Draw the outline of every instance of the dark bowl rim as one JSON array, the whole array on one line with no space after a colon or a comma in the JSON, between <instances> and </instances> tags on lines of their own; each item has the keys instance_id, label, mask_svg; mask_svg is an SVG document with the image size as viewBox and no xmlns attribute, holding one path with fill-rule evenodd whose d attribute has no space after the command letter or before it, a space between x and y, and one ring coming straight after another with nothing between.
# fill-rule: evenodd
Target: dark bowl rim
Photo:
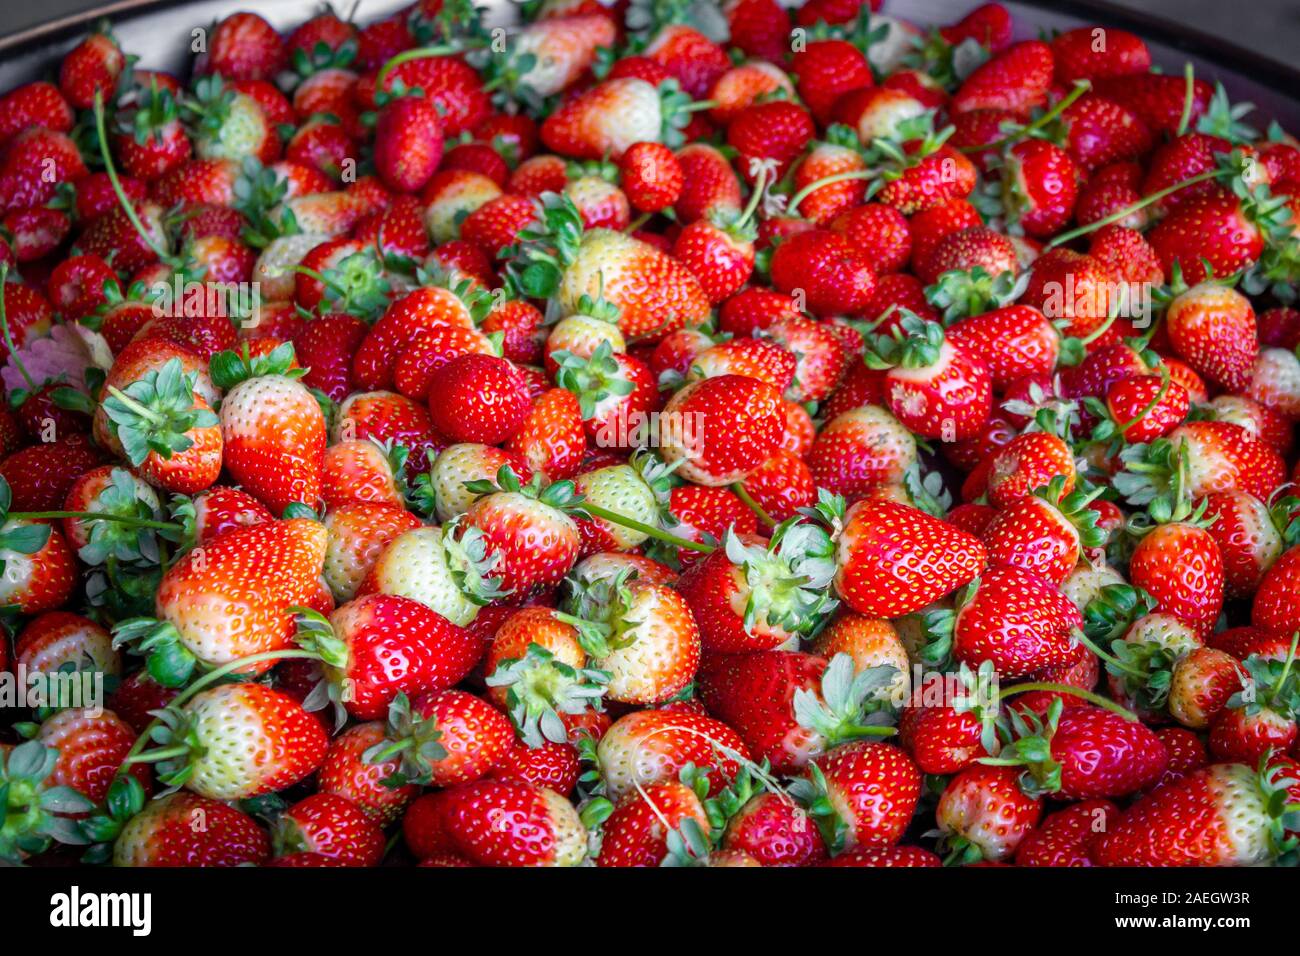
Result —
<instances>
[{"instance_id":1,"label":"dark bowl rim","mask_svg":"<svg viewBox=\"0 0 1300 956\"><path fill-rule=\"evenodd\" d=\"M1118 6L1106 0L1016 0L1016 2L1050 11L1094 20L1100 24L1126 30L1239 73L1292 99L1300 92L1300 69L1221 38L1158 16ZM38 48L72 36L101 19L140 15L151 10L182 5L187 0L111 0L92 9L60 18L0 37L0 55L11 56L35 52Z\"/></svg>"}]
</instances>

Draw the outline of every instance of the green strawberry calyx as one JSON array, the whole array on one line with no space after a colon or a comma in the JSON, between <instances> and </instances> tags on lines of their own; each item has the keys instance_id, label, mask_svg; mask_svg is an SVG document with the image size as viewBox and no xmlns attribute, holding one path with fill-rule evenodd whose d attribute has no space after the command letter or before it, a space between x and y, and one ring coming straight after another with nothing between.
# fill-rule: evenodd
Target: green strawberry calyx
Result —
<instances>
[{"instance_id":1,"label":"green strawberry calyx","mask_svg":"<svg viewBox=\"0 0 1300 956\"><path fill-rule=\"evenodd\" d=\"M487 686L506 688L507 712L524 742L531 747L540 747L547 741L559 743L568 742L568 732L561 715L578 715L592 709L602 710L601 700L610 677L609 672L593 668L576 668L556 659L552 653L535 643L530 643L523 658L503 660L486 679Z\"/></svg>"}]
</instances>

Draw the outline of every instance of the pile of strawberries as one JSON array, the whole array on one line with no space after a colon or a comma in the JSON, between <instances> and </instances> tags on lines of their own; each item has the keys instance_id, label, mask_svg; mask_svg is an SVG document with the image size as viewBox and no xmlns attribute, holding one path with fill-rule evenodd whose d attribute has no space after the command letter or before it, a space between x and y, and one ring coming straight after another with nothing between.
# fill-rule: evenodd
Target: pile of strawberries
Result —
<instances>
[{"instance_id":1,"label":"pile of strawberries","mask_svg":"<svg viewBox=\"0 0 1300 956\"><path fill-rule=\"evenodd\" d=\"M64 687L11 705L0 749L0 857L11 862L74 858L120 865L429 866L612 866L1259 865L1300 857L1300 504L1292 445L1300 412L1300 145L1195 72L1157 73L1139 36L1098 26L1018 42L1008 10L993 2L933 30L878 13L875 0L812 0L792 11L771 0L540 0L510 29L486 26L469 0L425 0L364 28L327 11L283 34L255 13L236 13L197 34L189 77L141 69L105 27L75 45L52 75L0 97L0 324L3 328L0 488L0 676L8 688Z\"/></svg>"}]
</instances>

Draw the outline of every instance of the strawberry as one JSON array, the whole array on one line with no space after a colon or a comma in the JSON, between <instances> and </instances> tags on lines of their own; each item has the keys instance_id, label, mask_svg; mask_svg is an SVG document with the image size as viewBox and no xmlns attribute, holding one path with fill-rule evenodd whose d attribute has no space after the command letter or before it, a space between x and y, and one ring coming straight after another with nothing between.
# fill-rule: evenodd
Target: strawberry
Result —
<instances>
[{"instance_id":1,"label":"strawberry","mask_svg":"<svg viewBox=\"0 0 1300 956\"><path fill-rule=\"evenodd\" d=\"M699 846L698 854L706 853L711 825L701 800L692 788L675 779L651 784L625 796L615 805L603 825L600 852L596 859L597 867L645 867L662 865L676 853L691 859L700 858L688 848L693 844Z\"/></svg>"},{"instance_id":2,"label":"strawberry","mask_svg":"<svg viewBox=\"0 0 1300 956\"><path fill-rule=\"evenodd\" d=\"M718 149L705 143L691 143L676 151L676 157L682 170L683 186L673 208L681 222L690 223L713 212L741 209L742 204L739 178L729 162Z\"/></svg>"},{"instance_id":3,"label":"strawberry","mask_svg":"<svg viewBox=\"0 0 1300 956\"><path fill-rule=\"evenodd\" d=\"M110 99L120 77L127 64L127 60L116 40L108 31L92 33L64 56L59 70L59 88L69 104L78 109L91 109L97 94Z\"/></svg>"},{"instance_id":4,"label":"strawberry","mask_svg":"<svg viewBox=\"0 0 1300 956\"><path fill-rule=\"evenodd\" d=\"M936 817L943 835L942 846L949 851L949 860L968 864L983 860L1000 861L1012 856L1025 838L1037 825L1041 812L1041 800L1025 795L1017 784L1017 772L1011 767L977 765L962 771L950 780L938 803Z\"/></svg>"},{"instance_id":5,"label":"strawberry","mask_svg":"<svg viewBox=\"0 0 1300 956\"><path fill-rule=\"evenodd\" d=\"M442 821L452 845L477 866L575 866L582 862L587 852L587 831L571 804L552 791L527 784L492 780L480 780L454 789L447 799Z\"/></svg>"},{"instance_id":6,"label":"strawberry","mask_svg":"<svg viewBox=\"0 0 1300 956\"><path fill-rule=\"evenodd\" d=\"M114 866L202 867L213 866L237 866L264 863L270 855L270 842L266 833L248 814L226 803L185 791L178 791L149 802L122 825L111 852Z\"/></svg>"},{"instance_id":7,"label":"strawberry","mask_svg":"<svg viewBox=\"0 0 1300 956\"><path fill-rule=\"evenodd\" d=\"M1074 632L1082 627L1082 617L1074 604L1062 594L1051 580L1018 568L991 567L974 581L972 591L960 596L956 613L942 613L930 627L942 641L950 634L955 658L974 667L990 659L999 673L1005 677L1027 676L1047 668L1068 663L1074 656Z\"/></svg>"},{"instance_id":8,"label":"strawberry","mask_svg":"<svg viewBox=\"0 0 1300 956\"><path fill-rule=\"evenodd\" d=\"M115 677L121 673L120 657L113 647L107 631L89 619L66 611L48 611L33 618L19 633L15 642L14 662L25 666L29 673L51 674L67 668L70 663L75 670L87 669Z\"/></svg>"},{"instance_id":9,"label":"strawberry","mask_svg":"<svg viewBox=\"0 0 1300 956\"><path fill-rule=\"evenodd\" d=\"M323 574L325 582L337 601L346 601L353 597L387 545L400 535L421 526L419 520L402 506L350 501L330 510L324 521L329 537L324 562Z\"/></svg>"},{"instance_id":10,"label":"strawberry","mask_svg":"<svg viewBox=\"0 0 1300 956\"><path fill-rule=\"evenodd\" d=\"M1165 329L1176 354L1188 362L1200 374L1225 389L1238 392L1246 386L1258 348L1254 310L1246 297L1234 289L1211 283L1200 283L1176 297L1167 307Z\"/></svg>"},{"instance_id":11,"label":"strawberry","mask_svg":"<svg viewBox=\"0 0 1300 956\"><path fill-rule=\"evenodd\" d=\"M1171 715L1182 725L1196 729L1207 728L1224 708L1230 698L1241 689L1247 674L1238 662L1226 652L1208 647L1201 647L1191 651L1175 662L1170 679L1168 706Z\"/></svg>"},{"instance_id":12,"label":"strawberry","mask_svg":"<svg viewBox=\"0 0 1300 956\"><path fill-rule=\"evenodd\" d=\"M917 461L916 443L911 433L883 408L873 404L865 404L832 417L815 437L808 455L809 468L816 486L845 497L852 501L878 488L901 484L906 473ZM828 407L828 416L835 400Z\"/></svg>"},{"instance_id":13,"label":"strawberry","mask_svg":"<svg viewBox=\"0 0 1300 956\"><path fill-rule=\"evenodd\" d=\"M1061 495L1064 478L1058 477L1038 493L1016 500L998 512L981 534L991 566L1014 567L1034 573L1060 584L1072 573L1083 554L1104 544L1105 536L1096 528L1097 513L1090 508L1091 501L1102 489Z\"/></svg>"},{"instance_id":14,"label":"strawberry","mask_svg":"<svg viewBox=\"0 0 1300 956\"><path fill-rule=\"evenodd\" d=\"M1273 565L1265 574L1256 591L1251 613L1251 624L1283 635L1293 629L1297 610L1300 606L1300 549L1292 546Z\"/></svg>"},{"instance_id":15,"label":"strawberry","mask_svg":"<svg viewBox=\"0 0 1300 956\"><path fill-rule=\"evenodd\" d=\"M657 87L641 79L626 77L606 80L564 104L545 119L540 130L541 139L548 149L565 156L577 159L599 159L606 155L618 160L629 147L638 142L664 143L670 147L680 145L682 140L681 128L686 122L694 105L673 81L665 81Z\"/></svg>"},{"instance_id":16,"label":"strawberry","mask_svg":"<svg viewBox=\"0 0 1300 956\"><path fill-rule=\"evenodd\" d=\"M1064 85L1080 79L1090 80L1149 73L1151 57L1144 40L1134 34L1124 30L1109 28L1102 30L1100 36L1102 49L1098 49L1098 32L1095 28L1080 27L1057 34L1051 42L1057 82Z\"/></svg>"},{"instance_id":17,"label":"strawberry","mask_svg":"<svg viewBox=\"0 0 1300 956\"><path fill-rule=\"evenodd\" d=\"M836 572L831 537L816 524L785 523L773 531L770 542L756 536L741 537L729 532L723 537L723 547L690 566L677 584L699 626L703 648L710 653L735 653L772 649L785 643L800 630L814 627L829 608L823 590ZM734 609L744 607L743 615Z\"/></svg>"},{"instance_id":18,"label":"strawberry","mask_svg":"<svg viewBox=\"0 0 1300 956\"><path fill-rule=\"evenodd\" d=\"M255 13L235 13L221 20L209 38L207 50L194 68L198 74L216 74L231 80L272 80L285 64L286 52L284 41L267 21Z\"/></svg>"},{"instance_id":19,"label":"strawberry","mask_svg":"<svg viewBox=\"0 0 1300 956\"><path fill-rule=\"evenodd\" d=\"M0 464L0 475L8 486L15 509L25 511L45 511L60 508L78 478L103 462L103 457L84 435L74 433L58 440L27 446L4 459Z\"/></svg>"},{"instance_id":20,"label":"strawberry","mask_svg":"<svg viewBox=\"0 0 1300 956\"><path fill-rule=\"evenodd\" d=\"M448 528L418 528L400 534L383 549L357 590L358 596L373 593L395 594L420 601L453 623L464 626L473 621L481 606L504 594L499 587L500 579L489 576L495 560L488 557L481 532L470 528L457 537L452 535Z\"/></svg>"},{"instance_id":21,"label":"strawberry","mask_svg":"<svg viewBox=\"0 0 1300 956\"><path fill-rule=\"evenodd\" d=\"M669 420L677 420L676 434L660 436L662 456L669 465L677 465L677 474L701 485L720 487L742 479L768 459L776 449L785 425L779 394L772 386L748 376L723 375L688 384L673 395L662 413Z\"/></svg>"},{"instance_id":22,"label":"strawberry","mask_svg":"<svg viewBox=\"0 0 1300 956\"><path fill-rule=\"evenodd\" d=\"M685 325L700 325L708 311L708 300L697 279L683 264L640 240L604 229L583 229L580 215L570 199L549 200L543 214L545 230L524 232L519 253L507 264L507 271L523 295L535 298L554 298L566 315L582 312L584 296L589 303L603 299L620 309L619 327L629 340L656 339Z\"/></svg>"},{"instance_id":23,"label":"strawberry","mask_svg":"<svg viewBox=\"0 0 1300 956\"><path fill-rule=\"evenodd\" d=\"M1044 105L1052 79L1055 65L1052 47L1040 41L1032 40L1014 44L974 71L962 84L952 102L954 112L965 112L976 109L1004 109L1026 116L1034 106Z\"/></svg>"},{"instance_id":24,"label":"strawberry","mask_svg":"<svg viewBox=\"0 0 1300 956\"><path fill-rule=\"evenodd\" d=\"M0 97L0 142L7 142L20 132L35 126L43 126L52 130L65 133L71 132L75 119L73 109L55 84L42 81L37 81L16 87Z\"/></svg>"},{"instance_id":25,"label":"strawberry","mask_svg":"<svg viewBox=\"0 0 1300 956\"><path fill-rule=\"evenodd\" d=\"M365 755L386 745L385 724L377 721L352 726L331 740L317 776L317 792L336 795L347 799L357 806L363 814L382 827L399 818L404 809L416 796L419 789L415 784L398 782L393 776L400 768L399 759L393 758L372 763L364 759ZM388 786L385 780L395 785Z\"/></svg>"},{"instance_id":26,"label":"strawberry","mask_svg":"<svg viewBox=\"0 0 1300 956\"><path fill-rule=\"evenodd\" d=\"M1256 865L1273 859L1283 826L1278 810L1294 799L1295 779L1287 766L1257 769L1238 763L1222 763L1194 771L1138 800L1093 844L1092 857L1101 866L1135 866Z\"/></svg>"},{"instance_id":27,"label":"strawberry","mask_svg":"<svg viewBox=\"0 0 1300 956\"><path fill-rule=\"evenodd\" d=\"M794 453L781 448L762 465L743 479L742 488L770 519L779 523L795 516L801 508L814 506L817 495L817 487L808 464Z\"/></svg>"},{"instance_id":28,"label":"strawberry","mask_svg":"<svg viewBox=\"0 0 1300 956\"><path fill-rule=\"evenodd\" d=\"M194 99L183 102L183 110L195 128L194 143L195 154L201 159L242 161L245 157L252 157L265 164L279 159L281 147L279 138L262 106L253 96L225 86L219 77L206 77L196 82Z\"/></svg>"},{"instance_id":29,"label":"strawberry","mask_svg":"<svg viewBox=\"0 0 1300 956\"><path fill-rule=\"evenodd\" d=\"M1029 431L1015 437L990 459L985 486L989 501L996 507L1005 508L1058 478L1064 479L1059 488L1058 496L1071 494L1075 486L1076 471L1074 459L1069 446L1064 440L1048 432Z\"/></svg>"},{"instance_id":30,"label":"strawberry","mask_svg":"<svg viewBox=\"0 0 1300 956\"><path fill-rule=\"evenodd\" d=\"M699 664L700 635L685 598L671 588L640 580L640 571L630 568L616 572L614 578L575 584L564 606L573 611L580 641L607 679L606 696L626 704L657 704L681 692L691 681Z\"/></svg>"},{"instance_id":31,"label":"strawberry","mask_svg":"<svg viewBox=\"0 0 1300 956\"><path fill-rule=\"evenodd\" d=\"M884 378L885 399L890 411L910 430L923 437L954 441L971 437L987 420L991 406L991 376L987 368L971 353L947 340L941 326L912 314L905 315L892 334L877 336L867 362L873 368L888 369Z\"/></svg>"},{"instance_id":32,"label":"strawberry","mask_svg":"<svg viewBox=\"0 0 1300 956\"><path fill-rule=\"evenodd\" d=\"M1009 305L963 319L949 328L945 336L957 346L975 356L989 368L994 388L1003 389L1016 380L1035 375L1050 374L1055 368L1059 358L1060 338L1050 321L1038 310L1026 305Z\"/></svg>"},{"instance_id":33,"label":"strawberry","mask_svg":"<svg viewBox=\"0 0 1300 956\"><path fill-rule=\"evenodd\" d=\"M771 270L773 286L779 291L795 295L801 291L804 308L819 316L860 312L875 288L875 275L866 256L854 247L841 235L825 230L815 229L795 235L778 245L772 257Z\"/></svg>"},{"instance_id":34,"label":"strawberry","mask_svg":"<svg viewBox=\"0 0 1300 956\"><path fill-rule=\"evenodd\" d=\"M171 707L159 718L163 731L155 736L155 741L180 752L158 763L159 779L173 786L184 786L204 797L229 800L240 799L280 790L299 781L317 769L325 756L327 741L322 725L286 694L255 683L218 686L197 694L182 707Z\"/></svg>"},{"instance_id":35,"label":"strawberry","mask_svg":"<svg viewBox=\"0 0 1300 956\"><path fill-rule=\"evenodd\" d=\"M838 744L889 732L867 713L887 695L896 670L888 665L857 671L849 654L836 654L831 660L817 655L775 650L715 658L700 674L700 696L710 712L734 728L755 758L769 761L777 773L795 773Z\"/></svg>"},{"instance_id":36,"label":"strawberry","mask_svg":"<svg viewBox=\"0 0 1300 956\"><path fill-rule=\"evenodd\" d=\"M1004 203L1009 210L1009 225L1034 238L1048 238L1060 232L1071 220L1077 198L1079 173L1070 154L1061 148L1044 140L1031 139L1013 146L1006 153L1003 177Z\"/></svg>"},{"instance_id":37,"label":"strawberry","mask_svg":"<svg viewBox=\"0 0 1300 956\"><path fill-rule=\"evenodd\" d=\"M639 142L631 145L623 154L619 162L621 185L631 205L641 212L658 212L674 204L681 193L685 178L681 163L668 147L656 142Z\"/></svg>"},{"instance_id":38,"label":"strawberry","mask_svg":"<svg viewBox=\"0 0 1300 956\"><path fill-rule=\"evenodd\" d=\"M1224 584L1223 561L1213 537L1186 508L1181 515L1177 511L1172 522L1157 525L1141 538L1130 559L1129 577L1134 586L1142 588L1154 598L1158 608L1179 618L1203 633L1208 632L1218 617L1223 602Z\"/></svg>"},{"instance_id":39,"label":"strawberry","mask_svg":"<svg viewBox=\"0 0 1300 956\"><path fill-rule=\"evenodd\" d=\"M840 598L855 611L866 616L892 618L915 611L969 583L985 564L986 552L976 538L915 508L883 499L864 499L847 509L837 543L835 589Z\"/></svg>"},{"instance_id":40,"label":"strawberry","mask_svg":"<svg viewBox=\"0 0 1300 956\"><path fill-rule=\"evenodd\" d=\"M497 472L494 481L474 481L466 489L479 496L465 514L465 527L479 532L490 556L494 556L493 570L501 579L500 588L523 596L534 588L538 589L559 583L575 564L579 547L578 528L568 513L578 502L571 482L545 483L539 474L524 483L508 464Z\"/></svg>"},{"instance_id":41,"label":"strawberry","mask_svg":"<svg viewBox=\"0 0 1300 956\"><path fill-rule=\"evenodd\" d=\"M324 661L329 698L359 720L373 720L385 715L396 694L417 695L450 687L464 677L477 661L480 647L464 630L412 599L392 595L372 594L344 604L327 620L321 615L303 615L299 624L299 644L319 650ZM404 638L418 633L418 641Z\"/></svg>"},{"instance_id":42,"label":"strawberry","mask_svg":"<svg viewBox=\"0 0 1300 956\"><path fill-rule=\"evenodd\" d=\"M243 356L228 351L212 358L213 381L227 392L220 406L224 464L233 476L277 515L293 502L313 504L319 495L326 439L326 424L318 402L298 379L303 372L290 368L294 361L292 344L284 344L265 356L251 357L245 348Z\"/></svg>"},{"instance_id":43,"label":"strawberry","mask_svg":"<svg viewBox=\"0 0 1300 956\"><path fill-rule=\"evenodd\" d=\"M921 790L921 775L908 756L898 748L882 743L859 742L840 745L810 764L808 776L799 778L793 788L793 796L805 802L832 850L849 849L858 846L890 846L898 843L914 811Z\"/></svg>"},{"instance_id":44,"label":"strawberry","mask_svg":"<svg viewBox=\"0 0 1300 956\"><path fill-rule=\"evenodd\" d=\"M1048 815L1020 841L1015 854L1016 866L1085 867L1091 866L1090 849L1102 833L1106 832L1119 816L1120 810L1111 801L1095 799L1081 801Z\"/></svg>"},{"instance_id":45,"label":"strawberry","mask_svg":"<svg viewBox=\"0 0 1300 956\"><path fill-rule=\"evenodd\" d=\"M273 854L282 859L297 854L314 853L353 866L377 866L384 855L385 843L382 831L347 799L333 794L317 793L302 799L290 807L276 820L272 835Z\"/></svg>"},{"instance_id":46,"label":"strawberry","mask_svg":"<svg viewBox=\"0 0 1300 956\"><path fill-rule=\"evenodd\" d=\"M442 158L442 125L437 111L430 100L420 96L399 96L380 109L375 129L375 162L377 174L386 186L398 192L418 192L429 181Z\"/></svg>"},{"instance_id":47,"label":"strawberry","mask_svg":"<svg viewBox=\"0 0 1300 956\"><path fill-rule=\"evenodd\" d=\"M707 793L717 795L749 759L747 745L727 724L704 715L666 710L646 710L630 714L616 721L601 738L595 749L602 779L609 797L616 801L646 786L674 781L685 768L692 766L699 769Z\"/></svg>"},{"instance_id":48,"label":"strawberry","mask_svg":"<svg viewBox=\"0 0 1300 956\"><path fill-rule=\"evenodd\" d=\"M155 611L159 620L139 619L122 623L114 635L117 641L148 641L150 673L162 683L179 687L198 664L221 665L252 654L279 650L289 646L294 626L286 608L308 603L317 589L326 543L326 530L312 520L270 521L231 530L198 549L186 553L167 569L157 591ZM270 663L263 661L248 666L247 671L263 673Z\"/></svg>"},{"instance_id":49,"label":"strawberry","mask_svg":"<svg viewBox=\"0 0 1300 956\"><path fill-rule=\"evenodd\" d=\"M743 850L764 866L803 866L816 864L826 859L826 849L817 828L811 825L801 807L783 794L760 792L748 799L726 822L721 844L725 850Z\"/></svg>"},{"instance_id":50,"label":"strawberry","mask_svg":"<svg viewBox=\"0 0 1300 956\"><path fill-rule=\"evenodd\" d=\"M391 769L387 779L400 786L431 783L437 786L448 787L481 779L502 759L515 740L513 727L505 715L482 699L463 691L443 690L423 695L412 702L399 693L389 709L384 740L366 751L362 758L365 763Z\"/></svg>"},{"instance_id":51,"label":"strawberry","mask_svg":"<svg viewBox=\"0 0 1300 956\"><path fill-rule=\"evenodd\" d=\"M1063 710L1059 697L1042 717L1011 707L1010 712L1015 740L991 760L1003 766L1026 766L1018 782L1029 796L1051 793L1068 800L1117 797L1147 788L1162 777L1168 761L1168 753L1158 737L1138 720L1128 719L1112 711L1092 706L1078 706Z\"/></svg>"}]
</instances>

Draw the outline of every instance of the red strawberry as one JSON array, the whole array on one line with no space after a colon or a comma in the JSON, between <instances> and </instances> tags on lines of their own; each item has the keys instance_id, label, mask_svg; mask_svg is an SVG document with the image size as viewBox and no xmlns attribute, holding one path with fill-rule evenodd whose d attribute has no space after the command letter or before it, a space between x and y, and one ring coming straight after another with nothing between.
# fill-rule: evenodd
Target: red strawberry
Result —
<instances>
[{"instance_id":1,"label":"red strawberry","mask_svg":"<svg viewBox=\"0 0 1300 956\"><path fill-rule=\"evenodd\" d=\"M841 235L825 230L811 230L793 236L778 245L772 257L771 272L773 285L779 291L794 295L801 290L804 308L817 315L851 314L861 311L875 288L875 276L868 258L854 247Z\"/></svg>"},{"instance_id":2,"label":"red strawberry","mask_svg":"<svg viewBox=\"0 0 1300 956\"><path fill-rule=\"evenodd\" d=\"M780 396L772 386L748 376L722 375L686 385L673 395L661 415L676 423L676 434L660 436L664 460L670 464L680 463L677 473L691 481L713 487L723 486L742 479L769 458L776 449L785 425Z\"/></svg>"},{"instance_id":3,"label":"red strawberry","mask_svg":"<svg viewBox=\"0 0 1300 956\"><path fill-rule=\"evenodd\" d=\"M913 507L882 499L865 499L852 506L844 516L837 547L836 593L854 610L869 617L893 618L916 611L971 582L982 570L987 554L978 539Z\"/></svg>"},{"instance_id":4,"label":"red strawberry","mask_svg":"<svg viewBox=\"0 0 1300 956\"><path fill-rule=\"evenodd\" d=\"M1050 793L1067 800L1118 797L1147 788L1161 778L1168 762L1168 753L1158 737L1138 720L1128 719L1108 710L1092 706L1071 707L1063 711L1058 697L1044 718L1010 707L1016 740L998 754L997 762L1027 767L1019 782L1030 796Z\"/></svg>"},{"instance_id":5,"label":"red strawberry","mask_svg":"<svg viewBox=\"0 0 1300 956\"><path fill-rule=\"evenodd\" d=\"M1091 857L1101 866L1180 866L1253 865L1269 862L1277 852L1275 848L1283 823L1277 811L1294 799L1296 780L1290 765L1277 766L1258 771L1240 763L1223 763L1194 771L1146 796L1129 808L1094 844Z\"/></svg>"},{"instance_id":6,"label":"red strawberry","mask_svg":"<svg viewBox=\"0 0 1300 956\"><path fill-rule=\"evenodd\" d=\"M884 378L885 400L891 411L910 430L921 436L952 442L972 437L988 418L992 403L990 371L973 354L947 340L941 326L906 314L892 335L878 336L867 363L876 368L888 368Z\"/></svg>"},{"instance_id":7,"label":"red strawberry","mask_svg":"<svg viewBox=\"0 0 1300 956\"><path fill-rule=\"evenodd\" d=\"M551 791L527 784L492 780L482 780L458 787L448 795L442 817L447 835L453 846L473 863L482 866L575 866L582 862L587 852L587 832L576 811L568 801Z\"/></svg>"},{"instance_id":8,"label":"red strawberry","mask_svg":"<svg viewBox=\"0 0 1300 956\"><path fill-rule=\"evenodd\" d=\"M965 80L952 101L952 109L956 112L965 112L975 109L1003 109L1027 116L1031 109L1044 103L1053 78L1054 59L1051 47L1041 41L1031 40L1014 44L977 69Z\"/></svg>"},{"instance_id":9,"label":"red strawberry","mask_svg":"<svg viewBox=\"0 0 1300 956\"><path fill-rule=\"evenodd\" d=\"M269 837L250 816L229 804L184 791L166 795L148 803L122 826L113 848L113 863L117 866L193 867L198 866L235 866L265 863L270 853Z\"/></svg>"},{"instance_id":10,"label":"red strawberry","mask_svg":"<svg viewBox=\"0 0 1300 956\"><path fill-rule=\"evenodd\" d=\"M383 832L350 801L334 794L318 793L307 797L288 808L276 821L272 836L275 857L285 858L293 854L315 853L351 866L377 866L384 855L385 845Z\"/></svg>"},{"instance_id":11,"label":"red strawberry","mask_svg":"<svg viewBox=\"0 0 1300 956\"><path fill-rule=\"evenodd\" d=\"M755 758L769 761L777 773L794 773L839 743L887 731L864 724L864 711L870 702L884 697L896 669L883 668L854 675L853 660L846 654L838 654L830 665L824 656L776 650L718 658L700 674L700 695L709 711L735 728Z\"/></svg>"},{"instance_id":12,"label":"red strawberry","mask_svg":"<svg viewBox=\"0 0 1300 956\"><path fill-rule=\"evenodd\" d=\"M1109 800L1085 800L1046 816L1036 828L1025 836L1016 849L1015 860L1016 866L1085 867L1092 865L1089 853L1091 847L1102 833L1106 832L1119 816L1120 810Z\"/></svg>"},{"instance_id":13,"label":"red strawberry","mask_svg":"<svg viewBox=\"0 0 1300 956\"><path fill-rule=\"evenodd\" d=\"M1185 360L1200 374L1229 391L1240 391L1246 386L1258 349L1255 313L1248 299L1234 289L1214 283L1201 283L1175 298L1168 306L1164 328L1177 355Z\"/></svg>"},{"instance_id":14,"label":"red strawberry","mask_svg":"<svg viewBox=\"0 0 1300 956\"><path fill-rule=\"evenodd\" d=\"M706 851L710 822L699 797L689 786L674 779L651 784L622 798L604 822L601 848L595 864L600 867L636 867L659 866L672 855L675 845L685 855L690 844L686 833L691 826Z\"/></svg>"},{"instance_id":15,"label":"red strawberry","mask_svg":"<svg viewBox=\"0 0 1300 956\"><path fill-rule=\"evenodd\" d=\"M326 424L319 403L298 380L302 370L291 370L293 346L285 344L264 357L253 358L229 352L213 357L214 382L228 391L220 406L225 468L276 515L294 501L313 505L319 495L326 440Z\"/></svg>"},{"instance_id":16,"label":"red strawberry","mask_svg":"<svg viewBox=\"0 0 1300 956\"><path fill-rule=\"evenodd\" d=\"M1073 602L1063 595L1052 581L1021 569L995 567L987 570L976 581L973 594L963 597L952 621L953 652L957 659L975 667L989 659L1003 678L1031 675L1046 668L1070 662L1074 656L1073 633L1082 627L1082 617Z\"/></svg>"},{"instance_id":17,"label":"red strawberry","mask_svg":"<svg viewBox=\"0 0 1300 956\"><path fill-rule=\"evenodd\" d=\"M935 816L944 835L943 845L949 852L949 859L969 864L984 860L999 862L1013 855L1021 843L1037 824L1041 813L1041 801L1024 794L1017 783L1017 773L1013 767L976 765L962 771L950 780L939 801Z\"/></svg>"},{"instance_id":18,"label":"red strawberry","mask_svg":"<svg viewBox=\"0 0 1300 956\"><path fill-rule=\"evenodd\" d=\"M377 594L359 598L340 607L328 620L315 615L300 623L300 641L320 650L325 660L330 699L361 721L383 718L396 694L404 693L410 697L452 686L465 676L477 661L481 648L466 632L418 602L398 596Z\"/></svg>"},{"instance_id":19,"label":"red strawberry","mask_svg":"<svg viewBox=\"0 0 1300 956\"><path fill-rule=\"evenodd\" d=\"M835 850L860 846L890 846L898 843L911 820L921 789L921 774L902 750L886 744L859 742L838 746L811 764L808 777L799 779L792 789L796 798L803 800L825 835L829 833L828 846Z\"/></svg>"}]
</instances>

